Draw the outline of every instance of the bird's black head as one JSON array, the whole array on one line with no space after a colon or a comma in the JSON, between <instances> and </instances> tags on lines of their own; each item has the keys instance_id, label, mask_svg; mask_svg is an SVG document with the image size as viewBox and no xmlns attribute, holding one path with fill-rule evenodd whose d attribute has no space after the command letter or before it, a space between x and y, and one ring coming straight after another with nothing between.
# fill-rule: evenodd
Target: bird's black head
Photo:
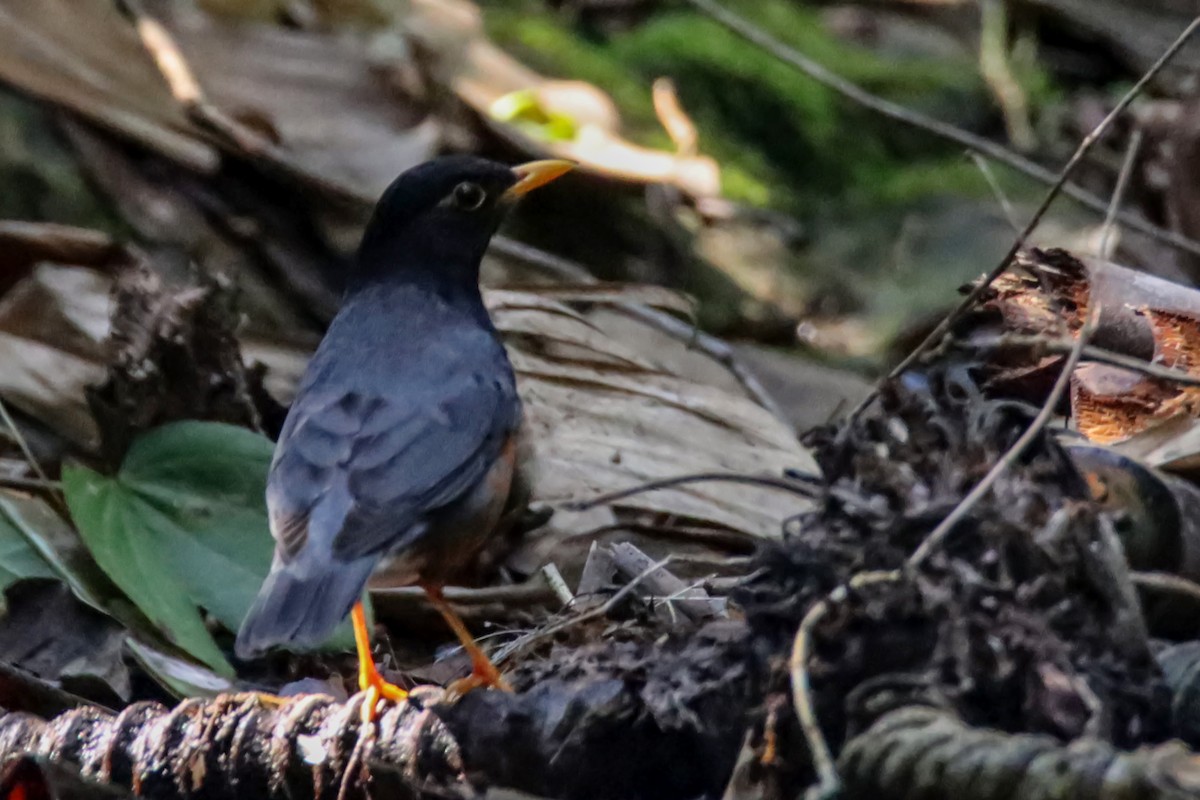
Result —
<instances>
[{"instance_id":1,"label":"bird's black head","mask_svg":"<svg viewBox=\"0 0 1200 800\"><path fill-rule=\"evenodd\" d=\"M523 194L554 179L573 167L568 161L540 161L513 167L470 156L449 156L432 160L406 171L390 185L376 205L359 249L357 271L351 285L378 280L396 280L474 286L478 281L479 264L491 238L511 204Z\"/></svg>"}]
</instances>

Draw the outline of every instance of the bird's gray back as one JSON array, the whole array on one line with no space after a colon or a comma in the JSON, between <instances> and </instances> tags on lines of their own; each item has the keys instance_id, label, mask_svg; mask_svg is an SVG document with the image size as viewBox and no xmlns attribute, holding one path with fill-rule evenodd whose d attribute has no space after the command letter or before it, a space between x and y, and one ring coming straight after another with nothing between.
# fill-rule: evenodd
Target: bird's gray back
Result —
<instances>
[{"instance_id":1,"label":"bird's gray back","mask_svg":"<svg viewBox=\"0 0 1200 800\"><path fill-rule=\"evenodd\" d=\"M508 359L477 298L475 308L407 285L360 290L335 319L307 369L282 432L269 475L267 496L278 557L287 562L307 552L319 561L344 561L405 547L406 541L418 537L430 514L470 492L482 480L519 424L520 405ZM408 308L408 317L398 320L390 310Z\"/></svg>"}]
</instances>

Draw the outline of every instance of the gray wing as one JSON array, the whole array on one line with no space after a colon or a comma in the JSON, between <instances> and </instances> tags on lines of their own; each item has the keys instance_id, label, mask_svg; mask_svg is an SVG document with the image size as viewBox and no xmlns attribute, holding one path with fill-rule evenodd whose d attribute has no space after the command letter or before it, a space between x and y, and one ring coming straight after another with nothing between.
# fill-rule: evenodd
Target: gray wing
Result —
<instances>
[{"instance_id":1,"label":"gray wing","mask_svg":"<svg viewBox=\"0 0 1200 800\"><path fill-rule=\"evenodd\" d=\"M429 514L469 491L482 481L519 422L520 406L511 380L466 374L438 384L435 396L407 391L391 397L362 390L302 393L289 415L269 477L267 495L272 532L277 541L277 556L285 565L308 551L345 562L395 549L421 533Z\"/></svg>"}]
</instances>

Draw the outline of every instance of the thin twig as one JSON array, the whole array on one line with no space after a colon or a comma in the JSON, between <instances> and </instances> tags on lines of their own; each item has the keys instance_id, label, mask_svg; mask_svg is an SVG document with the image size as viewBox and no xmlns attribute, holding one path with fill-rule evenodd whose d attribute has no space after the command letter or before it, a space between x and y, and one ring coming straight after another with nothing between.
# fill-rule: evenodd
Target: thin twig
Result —
<instances>
[{"instance_id":1,"label":"thin twig","mask_svg":"<svg viewBox=\"0 0 1200 800\"><path fill-rule=\"evenodd\" d=\"M48 476L34 456L25 438L15 423L9 412L5 403L0 399L0 416L22 453L27 462L43 484L51 483Z\"/></svg>"},{"instance_id":2,"label":"thin twig","mask_svg":"<svg viewBox=\"0 0 1200 800\"><path fill-rule=\"evenodd\" d=\"M722 25L776 58L790 65L820 84L872 111L979 152L1038 181L1054 187L1054 195L1062 192L1093 211L1104 212L1108 204L1103 199L1075 184L1067 182L1044 167L996 143L872 94L776 39L744 18L734 14L714 0L687 0L690 4ZM1192 254L1200 255L1200 242L1154 225L1132 214L1124 213L1120 218L1123 224L1155 240ZM1169 60L1191 35L1200 18L1197 18L1163 56ZM1130 94L1135 96L1161 69L1166 61L1160 58Z\"/></svg>"},{"instance_id":3,"label":"thin twig","mask_svg":"<svg viewBox=\"0 0 1200 800\"><path fill-rule=\"evenodd\" d=\"M1004 0L982 0L978 3L980 12L979 68L981 74L1001 109L1009 139L1019 150L1030 151L1036 144L1036 138L1031 124L1027 96L1024 89L1013 73L1008 51L1009 14Z\"/></svg>"},{"instance_id":4,"label":"thin twig","mask_svg":"<svg viewBox=\"0 0 1200 800\"><path fill-rule=\"evenodd\" d=\"M564 509L575 511L584 511L643 493L689 483L708 482L726 482L747 484L776 489L811 499L815 493L813 487L785 478L770 476L761 476L733 473L696 473L681 476L649 481L633 487L604 494L587 500L569 501L563 504Z\"/></svg>"},{"instance_id":5,"label":"thin twig","mask_svg":"<svg viewBox=\"0 0 1200 800\"><path fill-rule=\"evenodd\" d=\"M1186 596L1193 600L1200 601L1200 584L1186 578L1168 573L1135 571L1131 573L1131 580L1136 586L1171 592Z\"/></svg>"},{"instance_id":6,"label":"thin twig","mask_svg":"<svg viewBox=\"0 0 1200 800\"><path fill-rule=\"evenodd\" d=\"M446 601L462 606L482 606L500 604L510 608L520 608L544 603L556 597L555 588L546 583L529 580L522 583L474 588L449 586L443 590ZM404 586L400 587L372 588L370 592L372 598L377 601L396 603L410 602L415 606L432 608L427 601L427 594L418 586Z\"/></svg>"},{"instance_id":7,"label":"thin twig","mask_svg":"<svg viewBox=\"0 0 1200 800\"><path fill-rule=\"evenodd\" d=\"M821 798L832 797L839 791L841 783L830 748L820 728L812 700L811 682L808 667L811 655L813 630L828 612L831 603L842 603L847 597L847 586L856 589L873 583L897 581L900 577L899 571L857 573L846 586L840 586L810 608L799 625L793 644L789 665L792 688L793 704L818 777L818 783L811 795Z\"/></svg>"},{"instance_id":8,"label":"thin twig","mask_svg":"<svg viewBox=\"0 0 1200 800\"><path fill-rule=\"evenodd\" d=\"M1089 715L1082 732L1082 736L1093 740L1103 738L1104 734L1106 718L1106 707L1084 677L1077 675L1070 679L1070 683L1076 694L1083 703Z\"/></svg>"},{"instance_id":9,"label":"thin twig","mask_svg":"<svg viewBox=\"0 0 1200 800\"><path fill-rule=\"evenodd\" d=\"M822 732L813 706L811 684L808 669L813 628L825 617L829 610L828 600L838 600L845 596L844 587L839 587L830 597L814 604L803 617L794 640L790 663L793 704L817 774L819 790L833 795L840 787L840 780L830 748Z\"/></svg>"},{"instance_id":10,"label":"thin twig","mask_svg":"<svg viewBox=\"0 0 1200 800\"><path fill-rule=\"evenodd\" d=\"M556 596L564 606L574 602L574 596L556 565L552 562L542 565L541 572L546 582L554 592Z\"/></svg>"},{"instance_id":11,"label":"thin twig","mask_svg":"<svg viewBox=\"0 0 1200 800\"><path fill-rule=\"evenodd\" d=\"M1083 351L1084 359L1127 369L1161 380L1184 386L1200 386L1200 375L1193 375L1174 368L1148 362L1138 358L1088 344ZM999 336L956 341L952 343L953 347L977 351L1012 349L1031 349L1049 354L1068 355L1076 345L1076 340L1051 339L1035 334L1004 334Z\"/></svg>"},{"instance_id":12,"label":"thin twig","mask_svg":"<svg viewBox=\"0 0 1200 800\"><path fill-rule=\"evenodd\" d=\"M1017 440L985 476L938 525L914 552L907 562L907 568L916 569L935 550L954 528L987 493L1000 477L1021 457L1025 450L1040 434L1053 415L1087 346L1088 342L1099 323L1101 302L1089 302L1085 321L1053 387L1035 418ZM1106 217L1107 222L1115 219L1140 143L1140 137L1134 137L1129 145ZM1199 16L1189 30L1200 25Z\"/></svg>"},{"instance_id":13,"label":"thin twig","mask_svg":"<svg viewBox=\"0 0 1200 800\"><path fill-rule=\"evenodd\" d=\"M653 106L660 123L668 134L676 148L678 155L685 157L692 157L698 154L698 132L695 125L682 108L673 82L669 78L659 77L652 85Z\"/></svg>"},{"instance_id":14,"label":"thin twig","mask_svg":"<svg viewBox=\"0 0 1200 800\"><path fill-rule=\"evenodd\" d=\"M1016 217L1016 212L1008 198L1004 192L986 159L977 152L971 150L968 155L985 179L994 195L1007 221L1015 234L1019 234L1021 229Z\"/></svg>"},{"instance_id":15,"label":"thin twig","mask_svg":"<svg viewBox=\"0 0 1200 800\"><path fill-rule=\"evenodd\" d=\"M132 23L144 48L154 61L171 94L187 115L197 122L226 137L241 149L254 155L261 155L270 147L270 143L258 134L227 115L209 102L187 60L171 34L163 24L143 10L138 0L116 0L117 7Z\"/></svg>"},{"instance_id":16,"label":"thin twig","mask_svg":"<svg viewBox=\"0 0 1200 800\"><path fill-rule=\"evenodd\" d=\"M605 616L634 591L639 584L658 570L666 566L675 559L669 555L645 569L619 590L602 605L578 615L534 632L504 648L493 656L494 663L499 666L518 653L526 649L534 643L586 622Z\"/></svg>"},{"instance_id":17,"label":"thin twig","mask_svg":"<svg viewBox=\"0 0 1200 800\"><path fill-rule=\"evenodd\" d=\"M1113 194L1114 200L1105 218L1102 228L1099 246L1099 253L1101 257L1107 257L1110 238L1114 229L1119 205L1118 199L1124 196L1143 138L1143 131L1138 127L1131 135L1123 162L1119 172Z\"/></svg>"},{"instance_id":18,"label":"thin twig","mask_svg":"<svg viewBox=\"0 0 1200 800\"><path fill-rule=\"evenodd\" d=\"M62 481L46 480L39 478L31 478L20 476L8 475L0 476L0 487L28 490L38 490L61 491L63 486Z\"/></svg>"},{"instance_id":19,"label":"thin twig","mask_svg":"<svg viewBox=\"0 0 1200 800\"><path fill-rule=\"evenodd\" d=\"M704 589L705 582L715 576L710 576L706 578L702 578L684 586L671 594L663 597L655 598L665 604L671 619L671 624L678 624L679 620L673 604L677 602L697 602L705 604L713 617L718 615L714 608L714 602L718 599L710 597ZM684 597L684 595L696 590L702 591L703 596Z\"/></svg>"},{"instance_id":20,"label":"thin twig","mask_svg":"<svg viewBox=\"0 0 1200 800\"><path fill-rule=\"evenodd\" d=\"M917 569L952 531L955 527L986 494L996 482L1023 454L1026 448L1034 442L1054 414L1087 345L1099 322L1101 302L1089 302L1085 321L1053 387L1035 418L1017 440L985 476L935 528L910 557L906 565L911 569ZM1135 160L1137 148L1140 144L1140 137L1136 137L1130 142L1111 202L1112 209L1107 216L1108 221L1114 219ZM1195 22L1200 25L1200 17Z\"/></svg>"},{"instance_id":21,"label":"thin twig","mask_svg":"<svg viewBox=\"0 0 1200 800\"><path fill-rule=\"evenodd\" d=\"M715 527L711 528L698 525L687 525L655 520L652 524L635 521L620 521L565 535L564 542L580 539L596 539L611 532L639 533L651 538L671 539L708 544L715 547L747 553L753 552L757 538L750 534Z\"/></svg>"},{"instance_id":22,"label":"thin twig","mask_svg":"<svg viewBox=\"0 0 1200 800\"><path fill-rule=\"evenodd\" d=\"M951 328L975 303L998 277L1008 268L1054 200L1063 189L1068 178L1092 147L1148 84L1200 27L1200 17L1196 17L1155 63L1091 132L1085 137L1061 171L1057 179L1028 223L1003 258L968 294L907 356L888 373L885 380L893 379L909 368L927 350L939 342ZM850 414L851 419L857 418L878 396L878 385ZM689 0L693 2L709 2L709 0ZM1123 222L1130 224L1125 218L1121 217Z\"/></svg>"}]
</instances>

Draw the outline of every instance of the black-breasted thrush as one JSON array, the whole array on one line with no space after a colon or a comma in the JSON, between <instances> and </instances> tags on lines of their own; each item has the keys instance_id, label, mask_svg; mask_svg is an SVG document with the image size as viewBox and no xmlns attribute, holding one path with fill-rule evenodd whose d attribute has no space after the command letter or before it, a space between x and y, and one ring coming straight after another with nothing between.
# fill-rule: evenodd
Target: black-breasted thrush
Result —
<instances>
[{"instance_id":1,"label":"black-breasted thrush","mask_svg":"<svg viewBox=\"0 0 1200 800\"><path fill-rule=\"evenodd\" d=\"M570 170L570 161L539 161L512 168L480 158L456 156L437 159L403 173L383 194L366 229L341 308L307 368L280 435L270 469L267 492L270 527L276 544L273 566L237 637L237 655L253 657L274 644L306 648L322 643L349 613L353 616L366 718L371 718L379 698L402 699L407 693L382 679L374 663L360 597L372 573L384 566L393 580L422 586L472 657L473 672L456 690L482 685L506 688L504 681L441 594L445 580L473 560L495 527L512 485L521 408L512 367L482 301L478 282L481 259L510 202Z\"/></svg>"}]
</instances>

